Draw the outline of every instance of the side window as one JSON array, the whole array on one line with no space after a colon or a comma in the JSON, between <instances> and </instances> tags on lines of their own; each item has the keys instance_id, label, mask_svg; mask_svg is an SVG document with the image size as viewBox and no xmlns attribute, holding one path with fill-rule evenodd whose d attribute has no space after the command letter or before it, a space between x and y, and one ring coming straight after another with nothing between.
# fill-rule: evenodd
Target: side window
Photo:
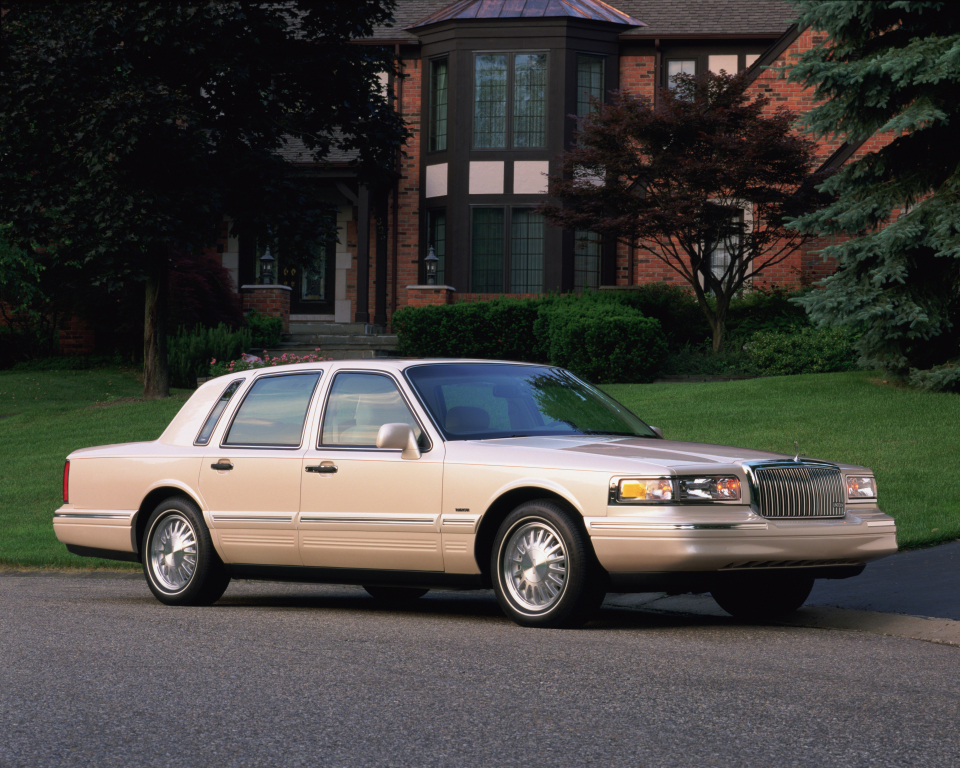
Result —
<instances>
[{"instance_id":1,"label":"side window","mask_svg":"<svg viewBox=\"0 0 960 768\"><path fill-rule=\"evenodd\" d=\"M257 380L241 404L222 445L298 447L301 443L304 422L313 392L320 377L319 372L266 377Z\"/></svg>"},{"instance_id":2,"label":"side window","mask_svg":"<svg viewBox=\"0 0 960 768\"><path fill-rule=\"evenodd\" d=\"M211 411L201 430L195 442L198 445L206 445L221 415L232 396L243 382L243 379L233 381L225 390Z\"/></svg>"},{"instance_id":3,"label":"side window","mask_svg":"<svg viewBox=\"0 0 960 768\"><path fill-rule=\"evenodd\" d=\"M321 444L325 446L375 446L377 435L381 426L388 423L406 423L412 427L419 443L424 446L425 437L393 381L385 375L356 373L342 373L337 375L332 385L324 415L321 438Z\"/></svg>"}]
</instances>

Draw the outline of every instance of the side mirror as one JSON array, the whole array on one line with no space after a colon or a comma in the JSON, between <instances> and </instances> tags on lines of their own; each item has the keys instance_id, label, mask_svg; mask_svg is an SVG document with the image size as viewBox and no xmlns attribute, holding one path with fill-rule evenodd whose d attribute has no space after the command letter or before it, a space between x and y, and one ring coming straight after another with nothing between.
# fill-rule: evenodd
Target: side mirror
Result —
<instances>
[{"instance_id":1,"label":"side mirror","mask_svg":"<svg viewBox=\"0 0 960 768\"><path fill-rule=\"evenodd\" d=\"M377 448L388 449L401 449L401 459L413 460L421 458L421 454L414 431L410 425L405 423L388 423L382 425L378 432L376 442Z\"/></svg>"},{"instance_id":2,"label":"side mirror","mask_svg":"<svg viewBox=\"0 0 960 768\"><path fill-rule=\"evenodd\" d=\"M650 425L650 428L659 438L664 439L664 435L662 429L658 427Z\"/></svg>"}]
</instances>

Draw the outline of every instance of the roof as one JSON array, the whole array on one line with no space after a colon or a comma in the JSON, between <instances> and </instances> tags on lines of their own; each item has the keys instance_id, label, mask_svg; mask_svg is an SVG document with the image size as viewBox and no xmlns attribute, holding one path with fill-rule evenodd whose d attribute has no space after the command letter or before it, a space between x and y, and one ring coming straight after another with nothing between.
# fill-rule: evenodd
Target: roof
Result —
<instances>
[{"instance_id":1,"label":"roof","mask_svg":"<svg viewBox=\"0 0 960 768\"><path fill-rule=\"evenodd\" d=\"M644 23L635 19L600 0L460 0L418 21L412 28L416 28L443 21L467 19L501 19L561 17L599 21L631 26L644 26Z\"/></svg>"},{"instance_id":2,"label":"roof","mask_svg":"<svg viewBox=\"0 0 960 768\"><path fill-rule=\"evenodd\" d=\"M308 149L304 142L299 138L289 135L284 135L284 145L275 153L288 162L297 163L304 163L345 164L357 158L359 153L355 150L345 150L335 144L338 136L334 135L334 142L326 156L319 155Z\"/></svg>"},{"instance_id":3,"label":"roof","mask_svg":"<svg viewBox=\"0 0 960 768\"><path fill-rule=\"evenodd\" d=\"M593 5L604 6L610 11L617 11L635 21L646 25L623 29L626 37L638 36L643 38L724 35L767 35L778 38L796 17L796 11L787 0L612 0L608 3L592 0ZM398 0L392 25L378 27L370 39L418 44L418 37L409 29L446 10L452 12L460 6L479 5L481 0L452 2L448 0ZM487 0L487 4L498 6L530 4L533 0ZM587 0L568 0L572 5L586 6ZM500 16L504 19L523 19L522 15Z\"/></svg>"}]
</instances>

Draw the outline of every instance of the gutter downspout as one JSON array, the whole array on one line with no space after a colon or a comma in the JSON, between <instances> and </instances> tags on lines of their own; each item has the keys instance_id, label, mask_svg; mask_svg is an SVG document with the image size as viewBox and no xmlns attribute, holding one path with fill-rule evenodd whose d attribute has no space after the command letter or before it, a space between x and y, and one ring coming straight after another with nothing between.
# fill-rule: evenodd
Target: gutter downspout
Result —
<instances>
[{"instance_id":1,"label":"gutter downspout","mask_svg":"<svg viewBox=\"0 0 960 768\"><path fill-rule=\"evenodd\" d=\"M653 96L653 103L655 107L658 103L659 85L661 81L662 55L659 38L655 38L655 60L654 73Z\"/></svg>"}]
</instances>

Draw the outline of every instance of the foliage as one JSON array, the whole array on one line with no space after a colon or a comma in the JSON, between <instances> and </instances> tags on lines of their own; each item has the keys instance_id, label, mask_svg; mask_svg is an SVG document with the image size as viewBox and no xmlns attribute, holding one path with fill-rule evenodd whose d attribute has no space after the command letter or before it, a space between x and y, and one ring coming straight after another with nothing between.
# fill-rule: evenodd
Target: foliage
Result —
<instances>
[{"instance_id":1,"label":"foliage","mask_svg":"<svg viewBox=\"0 0 960 768\"><path fill-rule=\"evenodd\" d=\"M810 373L824 373L850 370L856 367L857 354L851 334L845 328L815 328L807 327L795 332L761 331L754 334L746 346L756 370L761 375L790 375Z\"/></svg>"},{"instance_id":2,"label":"foliage","mask_svg":"<svg viewBox=\"0 0 960 768\"><path fill-rule=\"evenodd\" d=\"M727 317L728 334L741 343L759 331L775 331L785 333L793 333L811 325L806 313L794 300L805 295L808 290L793 290L780 286L769 288L758 288L742 294L732 300Z\"/></svg>"},{"instance_id":3,"label":"foliage","mask_svg":"<svg viewBox=\"0 0 960 768\"><path fill-rule=\"evenodd\" d=\"M169 355L172 385L177 387L196 388L198 377L206 375L209 369L211 359L230 359L240 357L251 344L251 332L245 328L235 331L222 324L214 328L200 328L191 332L182 329L178 334L170 338Z\"/></svg>"},{"instance_id":4,"label":"foliage","mask_svg":"<svg viewBox=\"0 0 960 768\"><path fill-rule=\"evenodd\" d=\"M320 362L334 359L312 354L298 355L289 353L285 353L279 356L271 356L264 350L263 357L252 355L243 355L237 359L218 359L214 358L210 360L208 374L211 378L247 370L295 364ZM318 347L315 352L321 351Z\"/></svg>"},{"instance_id":5,"label":"foliage","mask_svg":"<svg viewBox=\"0 0 960 768\"><path fill-rule=\"evenodd\" d=\"M389 48L351 44L350 39L368 36L375 25L389 21L393 0L264 3L254 2L169 3L87 0L70 3L9 2L4 6L3 76L0 80L0 186L4 189L0 221L11 244L30 255L40 254L76 271L81 284L99 283L110 289L137 281L145 286L144 393L158 398L166 395L165 351L167 276L172 251L194 254L215 244L224 215L232 217L234 234L262 242L283 241L285 252L309 260L335 228L334 210L311 177L291 173L278 152L289 142L303 143L307 153L323 159L332 148L355 152L362 182L374 185L388 174L407 131L380 84L379 75L395 67Z\"/></svg>"},{"instance_id":6,"label":"foliage","mask_svg":"<svg viewBox=\"0 0 960 768\"><path fill-rule=\"evenodd\" d=\"M36 326L0 326L0 369L11 367L23 361L46 357L56 353L58 345L58 340L56 335L48 329Z\"/></svg>"},{"instance_id":7,"label":"foliage","mask_svg":"<svg viewBox=\"0 0 960 768\"><path fill-rule=\"evenodd\" d=\"M910 375L909 381L915 387L919 389L938 392L953 392L960 393L960 363L950 363L927 370L913 370Z\"/></svg>"},{"instance_id":8,"label":"foliage","mask_svg":"<svg viewBox=\"0 0 960 768\"><path fill-rule=\"evenodd\" d=\"M818 324L855 326L862 334L856 345L867 360L900 375L945 363L960 354L960 149L956 127L960 117L960 18L954 4L938 0L903 0L896 2L796 0L800 21L828 34L830 39L804 54L788 75L790 81L814 87L817 104L803 119L814 137L838 136L854 144L879 132L891 141L847 165L823 186L836 200L822 210L802 217L792 225L800 232L850 236L823 250L824 257L837 260L838 271L800 301Z\"/></svg>"},{"instance_id":9,"label":"foliage","mask_svg":"<svg viewBox=\"0 0 960 768\"><path fill-rule=\"evenodd\" d=\"M252 347L258 349L276 346L280 343L283 329L283 318L267 316L257 311L251 311L246 317L246 324L252 334Z\"/></svg>"},{"instance_id":10,"label":"foliage","mask_svg":"<svg viewBox=\"0 0 960 768\"><path fill-rule=\"evenodd\" d=\"M550 177L550 193L558 202L545 203L538 208L549 221L566 229L592 231L644 249L682 277L692 289L712 332L714 351L722 346L728 306L748 279L779 263L791 254L807 236L784 227L784 217L809 209L820 202L813 188L818 176L811 172L815 143L794 135L791 125L796 116L784 108L771 109L766 95L749 100L747 75L704 74L699 76L677 76L674 88L662 90L657 104L621 91L609 104L596 103L594 113L582 122L577 146L563 155L558 173ZM730 264L715 274L712 254L726 251Z\"/></svg>"},{"instance_id":11,"label":"foliage","mask_svg":"<svg viewBox=\"0 0 960 768\"><path fill-rule=\"evenodd\" d=\"M461 303L443 306L403 307L393 315L392 325L398 335L398 354L405 356L466 357L537 362L546 359L533 330L541 303L552 299L520 299L504 297L487 302Z\"/></svg>"},{"instance_id":12,"label":"foliage","mask_svg":"<svg viewBox=\"0 0 960 768\"><path fill-rule=\"evenodd\" d=\"M667 343L658 320L645 317L636 309L614 303L598 303L585 308L574 302L556 302L542 306L541 317L545 322L549 361L598 383L615 382L628 382L639 383L651 381L659 370L667 349Z\"/></svg>"}]
</instances>

